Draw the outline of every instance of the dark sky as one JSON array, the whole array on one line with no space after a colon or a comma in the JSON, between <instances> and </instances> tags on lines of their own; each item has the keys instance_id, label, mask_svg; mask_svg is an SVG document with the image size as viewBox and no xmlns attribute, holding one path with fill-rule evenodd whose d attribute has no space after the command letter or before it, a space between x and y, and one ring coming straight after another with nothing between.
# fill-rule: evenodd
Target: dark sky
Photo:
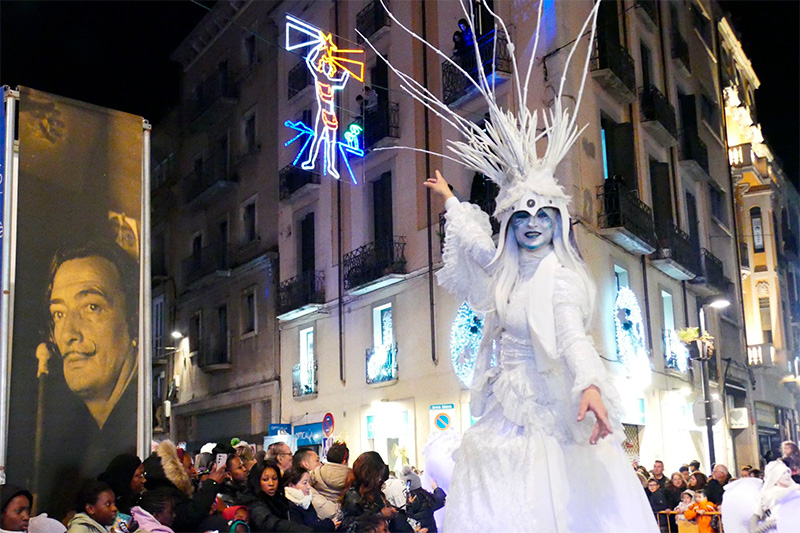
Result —
<instances>
[{"instance_id":1,"label":"dark sky","mask_svg":"<svg viewBox=\"0 0 800 533\"><path fill-rule=\"evenodd\" d=\"M42 1L0 0L0 83L15 86L20 84L144 116L155 122L169 106L177 103L179 68L168 60L170 54L207 11L203 6L189 0L109 1ZM798 32L800 25L800 0L734 0L721 2L723 9L731 14L732 22L762 84L756 95L758 114L766 138L783 163L787 174L796 184L798 180L798 154L800 150L800 109L800 66Z\"/></svg>"}]
</instances>

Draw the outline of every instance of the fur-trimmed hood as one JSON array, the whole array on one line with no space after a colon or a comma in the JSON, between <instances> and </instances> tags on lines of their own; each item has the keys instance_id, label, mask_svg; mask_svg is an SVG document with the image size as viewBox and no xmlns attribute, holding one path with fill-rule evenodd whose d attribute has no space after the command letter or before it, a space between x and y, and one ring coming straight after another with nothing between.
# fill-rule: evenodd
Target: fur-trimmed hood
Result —
<instances>
[{"instance_id":1,"label":"fur-trimmed hood","mask_svg":"<svg viewBox=\"0 0 800 533\"><path fill-rule=\"evenodd\" d=\"M194 492L194 487L178 456L177 449L171 441L165 440L158 445L155 451L144 462L144 473L147 479L145 486L149 490L168 484L172 485L188 496Z\"/></svg>"}]
</instances>

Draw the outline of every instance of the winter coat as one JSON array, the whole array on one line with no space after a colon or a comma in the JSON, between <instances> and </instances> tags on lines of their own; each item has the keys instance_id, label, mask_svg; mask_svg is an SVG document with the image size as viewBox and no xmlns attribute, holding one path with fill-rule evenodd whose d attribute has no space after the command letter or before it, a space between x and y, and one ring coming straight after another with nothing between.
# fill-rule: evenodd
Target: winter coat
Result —
<instances>
[{"instance_id":1,"label":"winter coat","mask_svg":"<svg viewBox=\"0 0 800 533\"><path fill-rule=\"evenodd\" d=\"M331 518L339 512L340 508L339 501L346 486L347 477L352 469L344 464L326 463L311 471L312 503L320 519Z\"/></svg>"},{"instance_id":2,"label":"winter coat","mask_svg":"<svg viewBox=\"0 0 800 533\"><path fill-rule=\"evenodd\" d=\"M421 488L412 490L409 495L406 511L409 517L419 522L421 528L427 528L429 533L437 533L437 528L433 513L445 505L446 493L438 487L431 493Z\"/></svg>"},{"instance_id":3,"label":"winter coat","mask_svg":"<svg viewBox=\"0 0 800 533\"><path fill-rule=\"evenodd\" d=\"M312 503L306 510L300 505L290 502L288 511L289 519L293 522L307 526L316 532L330 532L335 531L335 526L333 521L329 518L324 520L319 518L317 512Z\"/></svg>"},{"instance_id":4,"label":"winter coat","mask_svg":"<svg viewBox=\"0 0 800 533\"><path fill-rule=\"evenodd\" d=\"M711 527L712 516L707 515L699 515L697 511L702 510L708 512L712 512L717 510L715 505L706 499L705 501L697 502L693 504L685 511L684 516L687 520L694 520L696 517L699 533L715 533Z\"/></svg>"},{"instance_id":5,"label":"winter coat","mask_svg":"<svg viewBox=\"0 0 800 533\"><path fill-rule=\"evenodd\" d=\"M225 480L218 488L218 493L225 504L229 506L238 505L243 497L247 489L246 483L235 483L229 480Z\"/></svg>"},{"instance_id":6,"label":"winter coat","mask_svg":"<svg viewBox=\"0 0 800 533\"><path fill-rule=\"evenodd\" d=\"M716 479L710 479L704 489L707 499L712 503L717 506L721 505L722 502L724 489L722 484Z\"/></svg>"},{"instance_id":7,"label":"winter coat","mask_svg":"<svg viewBox=\"0 0 800 533\"><path fill-rule=\"evenodd\" d=\"M250 513L249 522L252 532L266 533L271 532L312 532L312 529L301 524L293 522L289 519L288 503L282 495L276 495L271 498L263 494L255 495L248 492L239 503L248 507Z\"/></svg>"},{"instance_id":8,"label":"winter coat","mask_svg":"<svg viewBox=\"0 0 800 533\"><path fill-rule=\"evenodd\" d=\"M144 472L147 479L145 486L149 490L164 487L172 491L175 502L175 519L171 528L176 532L183 532L190 533L198 531L198 526L208 515L215 500L218 489L218 484L212 480L206 480L196 492L178 457L174 444L169 441L163 441L158 446L155 452L144 461Z\"/></svg>"},{"instance_id":9,"label":"winter coat","mask_svg":"<svg viewBox=\"0 0 800 533\"><path fill-rule=\"evenodd\" d=\"M342 510L343 518L341 529L348 530L353 527L358 518L366 514L380 515L384 507L391 507L384 499L382 493L376 494L374 498L370 500L362 497L355 488L351 488L343 495L341 510ZM395 515L389 522L389 531L393 533L405 532L409 532L413 531L406 519L407 516L404 511L398 511Z\"/></svg>"},{"instance_id":10,"label":"winter coat","mask_svg":"<svg viewBox=\"0 0 800 533\"><path fill-rule=\"evenodd\" d=\"M69 524L68 533L108 533L108 529L103 526L94 520L88 515L85 513L78 513L70 520Z\"/></svg>"},{"instance_id":11,"label":"winter coat","mask_svg":"<svg viewBox=\"0 0 800 533\"><path fill-rule=\"evenodd\" d=\"M664 493L660 488L654 492L649 492L648 497L649 502L653 512L656 513L665 510L671 509L668 503Z\"/></svg>"},{"instance_id":12,"label":"winter coat","mask_svg":"<svg viewBox=\"0 0 800 533\"><path fill-rule=\"evenodd\" d=\"M112 460L104 472L98 476L98 480L102 481L108 484L114 492L116 500L116 505L119 511L125 514L130 514L132 507L136 505L139 495L133 492L130 486L131 482L136 470L142 462L137 456L130 454L120 454Z\"/></svg>"},{"instance_id":13,"label":"winter coat","mask_svg":"<svg viewBox=\"0 0 800 533\"><path fill-rule=\"evenodd\" d=\"M134 506L131 510L132 515L135 521L138 525L138 528L135 533L174 533L174 531L169 527L160 523L152 514L138 506Z\"/></svg>"}]
</instances>

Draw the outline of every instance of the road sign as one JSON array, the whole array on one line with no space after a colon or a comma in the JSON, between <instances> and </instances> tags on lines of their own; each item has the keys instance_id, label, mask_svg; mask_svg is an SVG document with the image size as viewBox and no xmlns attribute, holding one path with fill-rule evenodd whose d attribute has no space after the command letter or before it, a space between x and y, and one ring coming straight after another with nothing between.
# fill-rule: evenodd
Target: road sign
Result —
<instances>
[{"instance_id":1,"label":"road sign","mask_svg":"<svg viewBox=\"0 0 800 533\"><path fill-rule=\"evenodd\" d=\"M705 408L704 402L702 398L698 398L693 404L692 409L694 421L697 426L705 427L706 423ZM721 419L724 413L723 403L717 399L710 399L711 409L711 424L714 425Z\"/></svg>"},{"instance_id":2,"label":"road sign","mask_svg":"<svg viewBox=\"0 0 800 533\"><path fill-rule=\"evenodd\" d=\"M334 418L332 413L328 413L323 417L322 426L323 432L326 437L330 437L333 433L334 429Z\"/></svg>"},{"instance_id":3,"label":"road sign","mask_svg":"<svg viewBox=\"0 0 800 533\"><path fill-rule=\"evenodd\" d=\"M434 424L436 428L440 430L444 430L448 429L451 423L451 417L446 413L440 413L435 417Z\"/></svg>"},{"instance_id":4,"label":"road sign","mask_svg":"<svg viewBox=\"0 0 800 533\"><path fill-rule=\"evenodd\" d=\"M455 405L453 404L434 404L429 406L430 420L430 431L433 432L446 430L452 427L454 421L456 416Z\"/></svg>"}]
</instances>

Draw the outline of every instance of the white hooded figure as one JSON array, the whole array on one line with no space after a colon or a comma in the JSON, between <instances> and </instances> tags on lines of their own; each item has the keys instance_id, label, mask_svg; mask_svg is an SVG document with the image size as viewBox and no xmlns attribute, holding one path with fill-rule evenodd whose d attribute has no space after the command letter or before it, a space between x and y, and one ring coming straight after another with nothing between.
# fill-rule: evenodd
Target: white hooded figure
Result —
<instances>
[{"instance_id":1,"label":"white hooded figure","mask_svg":"<svg viewBox=\"0 0 800 533\"><path fill-rule=\"evenodd\" d=\"M778 528L778 522L783 512L784 500L795 500L791 496L796 496L800 488L791 478L791 470L783 461L778 460L768 463L765 469L764 482L750 522L750 533L761 533L769 531L783 531ZM793 521L795 528L786 531L800 531L800 515L795 515Z\"/></svg>"},{"instance_id":2,"label":"white hooded figure","mask_svg":"<svg viewBox=\"0 0 800 533\"><path fill-rule=\"evenodd\" d=\"M539 2L537 32L526 75L520 74L506 25L484 1L482 7L495 17L497 31L504 31L513 66L516 111L500 109L494 91L494 77L480 68L471 75L388 13L393 22L432 49L463 74L486 101L489 116L482 128L450 109L426 87L389 64L402 83L401 87L459 132L463 139L448 141L454 157L437 154L488 177L500 187L494 216L501 222L498 244L493 241L489 216L474 205L457 201L439 172L424 184L444 200L447 208L443 267L437 274L438 283L485 316L483 341L475 359L471 396L471 415L481 418L467 431L457 452L446 504L444 532L526 531L555 533L654 532L659 531L647 500L622 448L621 401L611 378L586 332L594 305L594 286L572 236L567 194L555 178L556 168L582 133L575 120L584 89L589 56L587 52L574 110L562 107L566 74L578 45L593 42L598 4L584 3L590 13L567 57L561 83L551 108L540 113L527 109L528 84L533 66L545 2ZM544 154L536 153L538 140L548 144Z\"/></svg>"}]
</instances>

